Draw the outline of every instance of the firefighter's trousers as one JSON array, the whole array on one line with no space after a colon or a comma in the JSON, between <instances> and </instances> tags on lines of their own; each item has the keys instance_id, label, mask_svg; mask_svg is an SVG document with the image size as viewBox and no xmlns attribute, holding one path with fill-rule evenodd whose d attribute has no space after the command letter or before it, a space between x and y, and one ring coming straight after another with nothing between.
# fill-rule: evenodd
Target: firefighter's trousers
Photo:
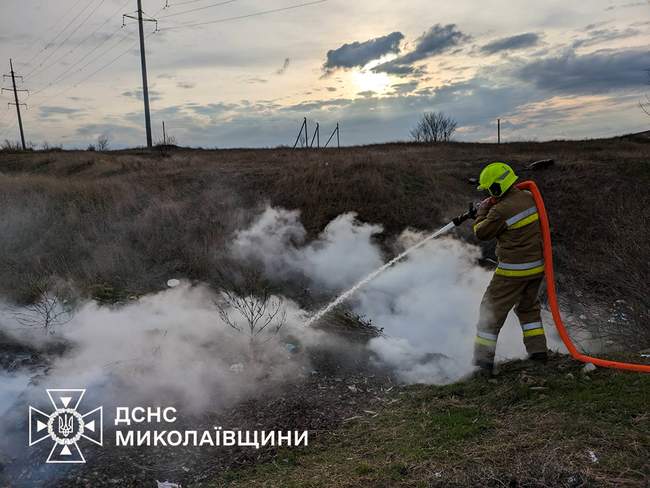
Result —
<instances>
[{"instance_id":1,"label":"firefighter's trousers","mask_svg":"<svg viewBox=\"0 0 650 488\"><path fill-rule=\"evenodd\" d=\"M483 297L480 307L480 312L475 347L474 360L476 364L492 364L494 357L498 335L505 321L508 314L513 307L521 325L525 347L528 353L546 352L547 348L540 312L540 305L538 294L544 275L538 275L528 278L514 278L506 277L495 274L492 279Z\"/></svg>"}]
</instances>

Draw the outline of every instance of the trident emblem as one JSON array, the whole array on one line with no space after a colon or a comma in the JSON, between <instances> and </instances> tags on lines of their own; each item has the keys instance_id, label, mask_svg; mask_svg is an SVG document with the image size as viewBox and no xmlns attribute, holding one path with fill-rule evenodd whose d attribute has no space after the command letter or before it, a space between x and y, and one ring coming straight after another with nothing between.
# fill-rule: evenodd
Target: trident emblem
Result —
<instances>
[{"instance_id":1,"label":"trident emblem","mask_svg":"<svg viewBox=\"0 0 650 488\"><path fill-rule=\"evenodd\" d=\"M103 446L103 408L99 407L85 414L80 413L78 408L86 391L85 389L46 389L53 411L47 413L30 406L29 411L29 445L32 446L49 438L53 443L51 451L46 463L85 463L85 459L78 444L82 439Z\"/></svg>"},{"instance_id":2,"label":"trident emblem","mask_svg":"<svg viewBox=\"0 0 650 488\"><path fill-rule=\"evenodd\" d=\"M67 437L72 433L73 429L73 417L66 414L58 417L58 431L62 436Z\"/></svg>"}]
</instances>

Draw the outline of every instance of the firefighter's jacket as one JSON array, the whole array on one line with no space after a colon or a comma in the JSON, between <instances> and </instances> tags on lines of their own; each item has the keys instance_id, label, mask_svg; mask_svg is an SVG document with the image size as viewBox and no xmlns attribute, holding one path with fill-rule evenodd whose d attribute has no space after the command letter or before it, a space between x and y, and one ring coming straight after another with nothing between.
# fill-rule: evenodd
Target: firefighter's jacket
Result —
<instances>
[{"instance_id":1,"label":"firefighter's jacket","mask_svg":"<svg viewBox=\"0 0 650 488\"><path fill-rule=\"evenodd\" d=\"M504 277L519 278L527 278L541 275L544 270L542 238L538 212L532 195L513 186L492 207L479 209L473 228L476 237L481 240L497 239L497 245L496 252L499 262L495 273Z\"/></svg>"}]
</instances>

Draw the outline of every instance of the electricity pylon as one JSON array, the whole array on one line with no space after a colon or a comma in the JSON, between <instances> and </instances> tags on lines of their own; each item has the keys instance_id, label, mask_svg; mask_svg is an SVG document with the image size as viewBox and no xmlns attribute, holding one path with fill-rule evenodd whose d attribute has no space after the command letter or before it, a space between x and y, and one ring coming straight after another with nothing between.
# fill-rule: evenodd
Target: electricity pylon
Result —
<instances>
[{"instance_id":1,"label":"electricity pylon","mask_svg":"<svg viewBox=\"0 0 650 488\"><path fill-rule=\"evenodd\" d=\"M16 106L19 129L20 131L21 141L23 152L26 148L24 133L21 114L20 109L21 104L26 107L26 104L19 102L18 92L29 92L25 89L17 89L16 84L16 78L23 80L23 76L16 76L13 67L12 59L10 59L10 75L3 75L3 82L5 78L11 78L12 82L12 89L2 88L1 91L13 91L15 103L8 102L8 105L14 105Z\"/></svg>"},{"instance_id":2,"label":"electricity pylon","mask_svg":"<svg viewBox=\"0 0 650 488\"><path fill-rule=\"evenodd\" d=\"M130 18L138 21L139 27L139 34L141 61L141 65L143 84L143 95L145 115L145 120L147 144L147 148L152 148L152 138L150 112L149 96L147 76L146 58L145 51L145 44L143 22L156 22L156 32L157 30L157 20L153 18L143 15L142 4L142 0L137 0L137 16L130 14L123 14L123 26L124 24L124 18Z\"/></svg>"}]
</instances>

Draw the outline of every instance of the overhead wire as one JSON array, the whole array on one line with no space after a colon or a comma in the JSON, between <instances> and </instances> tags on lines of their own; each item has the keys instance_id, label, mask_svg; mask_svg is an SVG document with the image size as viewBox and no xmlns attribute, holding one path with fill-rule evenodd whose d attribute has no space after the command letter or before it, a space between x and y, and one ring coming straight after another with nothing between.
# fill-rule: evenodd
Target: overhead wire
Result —
<instances>
[{"instance_id":1,"label":"overhead wire","mask_svg":"<svg viewBox=\"0 0 650 488\"><path fill-rule=\"evenodd\" d=\"M118 32L122 31L121 27L114 31L104 40L71 65L64 71L46 85L39 89L34 91L32 95L36 95L48 89L57 83L81 71L98 59L101 59L101 56L106 54L123 42L128 36L126 33L125 35L110 47L96 57L90 60L80 68L74 71L71 70L78 65L92 54L98 50L112 39L113 39Z\"/></svg>"},{"instance_id":2,"label":"overhead wire","mask_svg":"<svg viewBox=\"0 0 650 488\"><path fill-rule=\"evenodd\" d=\"M88 8L92 4L94 0L91 0L86 6L79 11L57 35L45 46L44 50L48 48L48 46L53 44L55 40L73 24ZM30 70L25 76L25 80L35 71L42 66L45 61L45 59L35 67ZM54 51L55 52L62 46L62 42L57 45Z\"/></svg>"},{"instance_id":3,"label":"overhead wire","mask_svg":"<svg viewBox=\"0 0 650 488\"><path fill-rule=\"evenodd\" d=\"M192 23L179 24L179 25L171 27L165 27L158 29L161 31L169 31L184 28L194 27L212 24L222 23L230 21L238 20L281 12L319 4L327 2L329 0L314 0L316 1L306 2L289 6L261 11L251 13L237 16L229 17L207 21Z\"/></svg>"},{"instance_id":4,"label":"overhead wire","mask_svg":"<svg viewBox=\"0 0 650 488\"><path fill-rule=\"evenodd\" d=\"M161 20L172 17L183 15L194 12L204 10L221 6L233 3L240 0L226 0L218 3L213 4L182 11L173 13L166 15L160 17Z\"/></svg>"},{"instance_id":5,"label":"overhead wire","mask_svg":"<svg viewBox=\"0 0 650 488\"><path fill-rule=\"evenodd\" d=\"M167 31L213 24L222 23L298 9L327 2L329 0L315 0L278 8L259 11L241 15L199 22L191 22L158 29L160 31ZM127 33L116 43L101 53L101 55L85 64L74 72L70 73L70 68L75 66L113 38L119 30L115 30L110 36L79 59L64 72L46 86L33 93L36 94L42 92L54 86L57 82L75 75L83 71L91 64L102 56L104 56L124 42L128 37ZM68 91L84 83L116 62L134 48L138 43L137 38L128 48L83 78L69 85L62 90L39 101L31 107L36 108L41 106L49 100L62 95ZM239 0L227 0L204 8L210 8L235 2ZM168 6L163 6L152 16L154 17ZM154 31L146 35L144 39L147 39L158 31ZM3 134L16 125L15 120L13 126L4 129ZM194 0L177 4L196 3ZM160 17L162 18L171 17L171 15ZM100 28L104 26L109 21L106 21ZM97 32L98 28L91 35Z\"/></svg>"},{"instance_id":6,"label":"overhead wire","mask_svg":"<svg viewBox=\"0 0 650 488\"><path fill-rule=\"evenodd\" d=\"M117 41L110 45L95 57L94 57L77 69L73 71L69 70L55 80L54 80L49 84L34 92L33 95L37 95L40 93L49 89L59 82L69 78L83 71L99 59L103 59L109 53L122 44L130 38L128 33L124 33L122 37L118 38ZM116 33L122 30L121 28L112 34L109 39L114 37Z\"/></svg>"},{"instance_id":7,"label":"overhead wire","mask_svg":"<svg viewBox=\"0 0 650 488\"><path fill-rule=\"evenodd\" d=\"M179 2L175 2L170 5L168 2L166 6L165 7L165 8L169 8L190 4L207 1L208 0L187 0L185 1Z\"/></svg>"},{"instance_id":8,"label":"overhead wire","mask_svg":"<svg viewBox=\"0 0 650 488\"><path fill-rule=\"evenodd\" d=\"M71 69L97 50L115 36L124 26L116 30L106 39L95 47L85 55L74 63L65 71L47 85L36 91L31 95L36 95L50 88L60 81L71 77L83 71L98 59L101 59L124 42L129 39L129 34L125 33L119 40L103 51L98 54L95 58L90 60L75 71L71 71ZM93 73L93 75L99 72L109 66L118 59L127 53L132 48L130 47L100 69ZM85 78L80 81L73 83L72 86L76 86L83 82L87 79ZM154 16L161 12L165 7L158 9ZM70 87L69 87L58 93L65 93ZM47 97L44 101L59 95L58 94L51 97ZM128 2L128 0L122 7L123 9ZM149 38L148 34L145 38ZM138 43L135 40L134 44ZM42 100L39 105L43 103Z\"/></svg>"},{"instance_id":9,"label":"overhead wire","mask_svg":"<svg viewBox=\"0 0 650 488\"><path fill-rule=\"evenodd\" d=\"M66 12L47 28L46 27L45 32L48 32L54 29L60 22L62 20L67 17L70 12L79 4L84 0L78 0L71 8L65 11ZM31 64L34 59L47 49L48 45L51 45L56 39L63 31L61 31L51 40L45 43L41 49L33 54L31 58L25 64ZM45 35L41 35L35 42L31 44L28 50L33 46L37 45L45 39Z\"/></svg>"},{"instance_id":10,"label":"overhead wire","mask_svg":"<svg viewBox=\"0 0 650 488\"><path fill-rule=\"evenodd\" d=\"M126 0L126 2L119 8L112 13L96 28L74 46L56 61L50 64L50 66L54 66L60 61L74 52L83 44L103 28L121 10L130 2L130 0ZM95 51L105 43L109 41L119 30L119 28L112 33L105 39L98 44L90 51L66 68L63 72L70 70L93 52ZM53 81L48 84L54 83Z\"/></svg>"}]
</instances>

